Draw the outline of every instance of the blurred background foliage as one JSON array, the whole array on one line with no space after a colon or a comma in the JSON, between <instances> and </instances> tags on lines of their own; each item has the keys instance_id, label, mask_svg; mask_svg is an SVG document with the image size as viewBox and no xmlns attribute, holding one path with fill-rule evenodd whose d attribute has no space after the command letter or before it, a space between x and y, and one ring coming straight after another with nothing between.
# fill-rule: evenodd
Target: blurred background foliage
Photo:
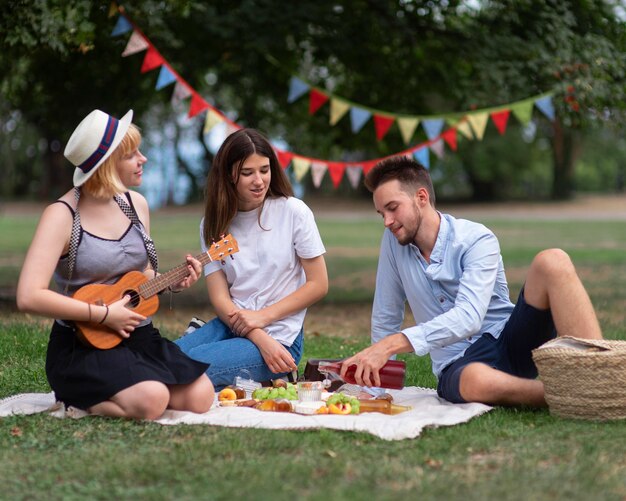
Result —
<instances>
[{"instance_id":1,"label":"blurred background foliage","mask_svg":"<svg viewBox=\"0 0 626 501\"><path fill-rule=\"evenodd\" d=\"M536 111L530 125L522 128L513 117L503 137L489 123L483 141L460 141L457 153L448 151L441 161L432 156L432 172L440 198L475 200L569 198L577 191L623 192L626 173L626 141L624 137L626 109L626 12L620 0L301 0L292 3L273 0L213 0L209 2L137 0L122 6L177 72L208 101L241 125L259 128L298 154L331 160L359 160L384 156L406 148L396 127L381 141L376 141L372 120L357 134L352 134L347 116L334 127L328 125L328 105L310 117L306 98L287 104L288 84L292 75L356 103L397 113L430 114L483 108L512 102L552 90L558 118L552 123ZM61 153L75 125L96 106L118 117L133 107L151 152L150 159L162 182L160 204L199 200L212 157L211 143L202 133L204 113L187 120L188 103L178 108L170 103L172 87L155 91L156 72L140 73L143 54L121 58L128 36L110 37L117 17L109 17L110 4L80 0L7 0L0 7L0 161L3 177L0 193L3 199L50 199L69 188L72 170ZM363 190L353 190L345 179L336 191L327 178L317 191L306 178L304 192L346 197L364 196ZM420 127L413 144L426 140ZM184 187L185 197L177 196L178 186Z\"/></svg>"}]
</instances>

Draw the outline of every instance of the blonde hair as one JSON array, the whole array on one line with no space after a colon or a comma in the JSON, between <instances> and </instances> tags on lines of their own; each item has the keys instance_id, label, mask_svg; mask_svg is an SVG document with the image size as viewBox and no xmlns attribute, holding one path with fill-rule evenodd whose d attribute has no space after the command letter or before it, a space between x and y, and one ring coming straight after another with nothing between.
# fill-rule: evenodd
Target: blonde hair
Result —
<instances>
[{"instance_id":1,"label":"blonde hair","mask_svg":"<svg viewBox=\"0 0 626 501\"><path fill-rule=\"evenodd\" d=\"M120 179L117 172L117 164L124 156L139 148L141 141L141 133L138 127L131 123L124 137L118 146L113 152L87 181L86 181L82 188L91 195L97 198L110 198L119 193L123 193L128 190L123 184Z\"/></svg>"}]
</instances>

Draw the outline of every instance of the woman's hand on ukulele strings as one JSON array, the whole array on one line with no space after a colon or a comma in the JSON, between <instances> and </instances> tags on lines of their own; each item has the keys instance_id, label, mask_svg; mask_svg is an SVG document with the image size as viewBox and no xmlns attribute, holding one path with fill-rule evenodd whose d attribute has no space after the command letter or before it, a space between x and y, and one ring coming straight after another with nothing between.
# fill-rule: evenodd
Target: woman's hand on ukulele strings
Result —
<instances>
[{"instance_id":1,"label":"woman's hand on ukulele strings","mask_svg":"<svg viewBox=\"0 0 626 501\"><path fill-rule=\"evenodd\" d=\"M183 290L192 286L198 279L201 275L202 271L202 266L200 262L192 256L188 254L186 257L187 262L187 266L189 274L179 283L171 287L171 292L179 292Z\"/></svg>"},{"instance_id":2,"label":"woman's hand on ukulele strings","mask_svg":"<svg viewBox=\"0 0 626 501\"><path fill-rule=\"evenodd\" d=\"M118 334L124 338L128 338L135 329L146 317L126 307L126 304L130 301L131 297L128 294L121 299L112 303L108 307L108 313L105 318L103 324L115 331Z\"/></svg>"}]
</instances>

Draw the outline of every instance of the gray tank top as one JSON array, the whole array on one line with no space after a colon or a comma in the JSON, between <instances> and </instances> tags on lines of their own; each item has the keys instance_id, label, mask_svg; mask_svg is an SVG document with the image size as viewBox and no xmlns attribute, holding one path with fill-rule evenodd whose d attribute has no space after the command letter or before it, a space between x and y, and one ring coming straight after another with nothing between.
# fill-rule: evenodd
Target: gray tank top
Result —
<instances>
[{"instance_id":1,"label":"gray tank top","mask_svg":"<svg viewBox=\"0 0 626 501\"><path fill-rule=\"evenodd\" d=\"M142 271L148 266L148 258L144 242L139 229L133 224L129 222L129 227L119 240L105 239L92 234L80 227L80 238L73 273L70 281L67 280L68 272L68 254L61 257L58 263L53 276L58 292L64 295L67 284L67 295L72 296L80 287L92 283L114 284L125 274L131 271ZM145 321L142 325L149 322Z\"/></svg>"}]
</instances>

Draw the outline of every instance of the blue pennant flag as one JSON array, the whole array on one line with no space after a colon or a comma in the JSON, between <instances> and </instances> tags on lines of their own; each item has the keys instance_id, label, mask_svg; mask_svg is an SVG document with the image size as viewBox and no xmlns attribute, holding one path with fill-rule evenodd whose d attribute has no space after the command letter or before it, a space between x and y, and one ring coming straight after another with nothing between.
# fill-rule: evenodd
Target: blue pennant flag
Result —
<instances>
[{"instance_id":1,"label":"blue pennant flag","mask_svg":"<svg viewBox=\"0 0 626 501\"><path fill-rule=\"evenodd\" d=\"M112 37L121 35L133 29L132 25L124 15L120 15L114 28L111 34Z\"/></svg>"},{"instance_id":2,"label":"blue pennant flag","mask_svg":"<svg viewBox=\"0 0 626 501\"><path fill-rule=\"evenodd\" d=\"M165 66L167 65L162 65L160 71L157 81L155 89L160 90L165 87L173 83L177 80L175 75Z\"/></svg>"},{"instance_id":3,"label":"blue pennant flag","mask_svg":"<svg viewBox=\"0 0 626 501\"><path fill-rule=\"evenodd\" d=\"M555 117L555 112L551 96L546 96L535 101L535 104L539 110L543 112L546 117L553 121L554 121Z\"/></svg>"},{"instance_id":4,"label":"blue pennant flag","mask_svg":"<svg viewBox=\"0 0 626 501\"><path fill-rule=\"evenodd\" d=\"M309 90L310 86L301 80L296 77L292 77L290 81L289 93L287 100L289 104L295 101Z\"/></svg>"},{"instance_id":5,"label":"blue pennant flag","mask_svg":"<svg viewBox=\"0 0 626 501\"><path fill-rule=\"evenodd\" d=\"M351 128L353 133L357 133L365 124L371 116L370 112L362 108L352 107L350 110Z\"/></svg>"},{"instance_id":6,"label":"blue pennant flag","mask_svg":"<svg viewBox=\"0 0 626 501\"><path fill-rule=\"evenodd\" d=\"M413 152L413 155L416 160L427 169L431 168L430 167L430 163L429 150L426 146L418 149Z\"/></svg>"},{"instance_id":7,"label":"blue pennant flag","mask_svg":"<svg viewBox=\"0 0 626 501\"><path fill-rule=\"evenodd\" d=\"M424 130L429 140L431 140L439 136L443 127L444 123L444 119L425 119L421 122Z\"/></svg>"}]
</instances>

